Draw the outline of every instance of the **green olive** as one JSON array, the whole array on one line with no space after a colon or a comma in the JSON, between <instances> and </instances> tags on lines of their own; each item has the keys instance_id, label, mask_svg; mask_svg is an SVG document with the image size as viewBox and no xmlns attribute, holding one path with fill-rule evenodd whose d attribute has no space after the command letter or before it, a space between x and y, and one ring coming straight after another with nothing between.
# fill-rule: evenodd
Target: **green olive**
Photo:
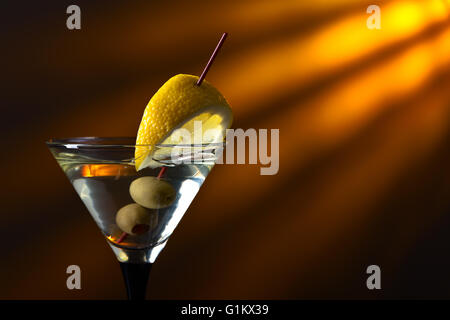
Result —
<instances>
[{"instance_id":1,"label":"green olive","mask_svg":"<svg viewBox=\"0 0 450 320\"><path fill-rule=\"evenodd\" d=\"M158 219L158 215L150 210L143 207L136 203L132 203L127 205L123 207L117 212L116 217L116 223L119 228L123 231L129 234L134 235L142 234L147 232L153 229L157 225Z\"/></svg>"},{"instance_id":2,"label":"green olive","mask_svg":"<svg viewBox=\"0 0 450 320\"><path fill-rule=\"evenodd\" d=\"M153 209L163 208L172 205L175 200L176 196L176 192L173 186L169 183L167 181L161 180L155 177L142 177L133 181L130 186L130 194L133 200L137 203L144 207L148 208Z\"/></svg>"}]
</instances>

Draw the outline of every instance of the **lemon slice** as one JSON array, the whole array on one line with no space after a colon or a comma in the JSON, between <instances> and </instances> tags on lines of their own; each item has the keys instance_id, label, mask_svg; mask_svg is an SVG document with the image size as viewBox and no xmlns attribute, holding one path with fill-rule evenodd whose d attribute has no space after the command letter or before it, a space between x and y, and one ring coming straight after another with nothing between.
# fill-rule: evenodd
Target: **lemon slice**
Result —
<instances>
[{"instance_id":1,"label":"lemon slice","mask_svg":"<svg viewBox=\"0 0 450 320\"><path fill-rule=\"evenodd\" d=\"M231 126L232 118L232 111L226 100L216 88L204 80L200 86L195 85L199 77L193 75L179 74L169 79L155 94L149 102L145 110L138 130L135 153L135 164L137 171L147 167L155 167L161 165L152 160L154 153L163 151L157 151L155 145L164 144L207 144L221 142L225 136L225 130ZM202 134L196 132L199 127L200 123Z\"/></svg>"}]
</instances>

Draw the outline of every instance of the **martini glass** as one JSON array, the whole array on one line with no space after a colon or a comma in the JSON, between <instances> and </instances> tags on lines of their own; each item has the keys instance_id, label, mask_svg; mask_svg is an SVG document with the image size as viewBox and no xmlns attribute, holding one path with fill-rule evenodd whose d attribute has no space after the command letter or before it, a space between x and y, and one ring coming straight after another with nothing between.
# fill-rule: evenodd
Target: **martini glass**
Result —
<instances>
[{"instance_id":1,"label":"martini glass","mask_svg":"<svg viewBox=\"0 0 450 320\"><path fill-rule=\"evenodd\" d=\"M52 139L47 142L48 147L97 224L120 263L128 294L129 300L144 300L149 273L152 265L190 205L223 149L223 143L199 145L134 145L136 138L109 138L83 137L66 139ZM138 224L128 233L119 227L116 217L120 209L131 204L138 207L130 193L130 184L141 178L153 180L161 180L171 185L174 193L169 205L154 209L144 209L146 220L145 224ZM135 170L134 157L136 148L151 148L153 155L152 166L139 171Z\"/></svg>"}]
</instances>

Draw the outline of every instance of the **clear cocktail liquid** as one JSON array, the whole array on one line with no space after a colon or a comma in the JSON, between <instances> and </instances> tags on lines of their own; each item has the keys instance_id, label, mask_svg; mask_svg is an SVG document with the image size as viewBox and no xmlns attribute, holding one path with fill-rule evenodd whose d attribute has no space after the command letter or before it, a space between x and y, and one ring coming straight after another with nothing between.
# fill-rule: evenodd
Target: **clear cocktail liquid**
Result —
<instances>
[{"instance_id":1,"label":"clear cocktail liquid","mask_svg":"<svg viewBox=\"0 0 450 320\"><path fill-rule=\"evenodd\" d=\"M111 244L117 247L127 249L144 249L157 246L165 242L172 233L188 208L214 164L197 163L193 164L169 164L160 179L166 181L172 185L176 192L176 200L168 207L157 209L152 209L157 216L157 224L151 230L139 235L128 234L123 238L123 232L117 225L115 221L118 210L125 206L134 202L130 195L129 189L132 182L140 177L149 176L157 177L161 170L161 166L153 169L149 168L137 171L132 163L128 163L109 161L93 161L92 159L61 153L56 157L58 162L87 208L105 236Z\"/></svg>"}]
</instances>

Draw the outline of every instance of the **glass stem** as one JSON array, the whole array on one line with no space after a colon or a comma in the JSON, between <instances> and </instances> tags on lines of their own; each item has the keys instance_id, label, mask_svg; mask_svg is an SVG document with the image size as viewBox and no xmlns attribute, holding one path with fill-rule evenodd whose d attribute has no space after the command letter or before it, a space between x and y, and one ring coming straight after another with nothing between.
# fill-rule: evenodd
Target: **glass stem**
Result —
<instances>
[{"instance_id":1,"label":"glass stem","mask_svg":"<svg viewBox=\"0 0 450 320\"><path fill-rule=\"evenodd\" d=\"M126 288L127 290L128 300L145 300L146 295L146 291L149 275L151 269L152 263L120 263L125 282Z\"/></svg>"}]
</instances>

